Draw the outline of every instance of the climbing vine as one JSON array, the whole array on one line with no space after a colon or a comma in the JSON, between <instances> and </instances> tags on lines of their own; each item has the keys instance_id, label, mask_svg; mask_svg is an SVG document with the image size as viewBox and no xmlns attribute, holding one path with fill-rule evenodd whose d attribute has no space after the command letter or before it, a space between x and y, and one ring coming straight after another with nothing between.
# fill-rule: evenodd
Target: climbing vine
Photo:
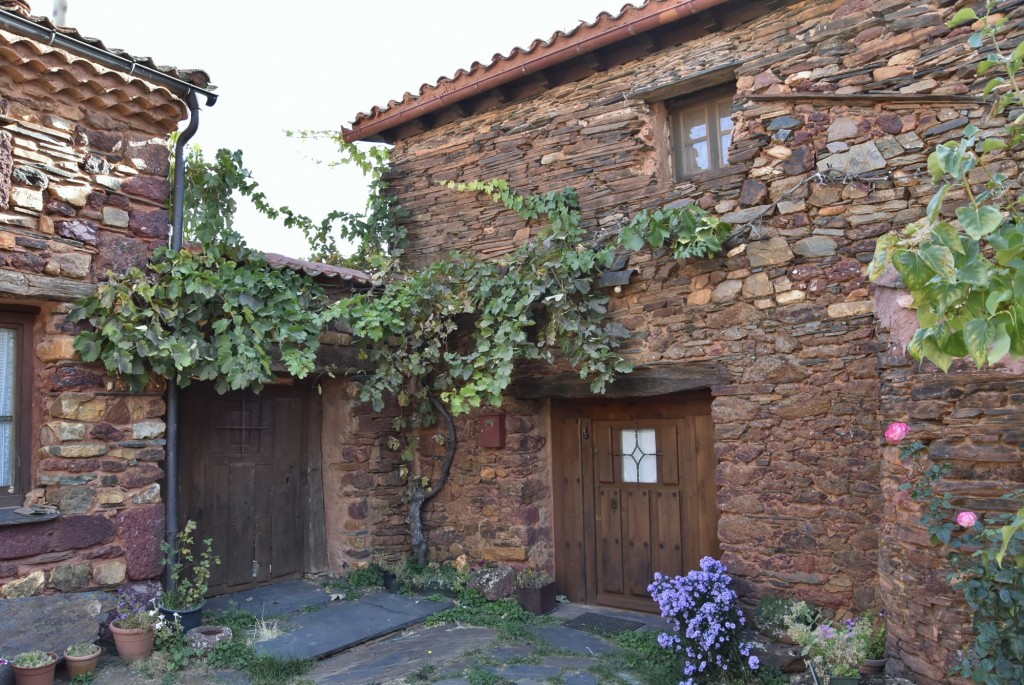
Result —
<instances>
[{"instance_id":1,"label":"climbing vine","mask_svg":"<svg viewBox=\"0 0 1024 685\"><path fill-rule=\"evenodd\" d=\"M1024 358L1024 200L1018 184L1007 173L1007 165L1015 166L1010 151L1024 141L1024 99L1019 78L1024 60L1024 42L1008 53L998 40L1009 18L993 15L985 18L967 42L978 49L987 43L992 49L976 68L980 76L990 76L982 91L986 97L993 97L991 116L1006 118L1001 132L993 133L969 124L960 138L938 146L928 157L928 168L939 189L928 204L924 219L878 239L869 277L878 278L890 263L895 268L912 296L920 327L907 348L916 359L927 359L946 371L955 359L969 356L979 369L1007 357ZM960 9L950 22L951 28L980 20L973 8ZM943 210L947 203L958 203L954 219ZM991 0L986 4L990 14L998 2Z\"/></svg>"},{"instance_id":2,"label":"climbing vine","mask_svg":"<svg viewBox=\"0 0 1024 685\"><path fill-rule=\"evenodd\" d=\"M75 337L74 346L85 362L98 361L137 392L147 385L152 373L170 379L174 374L183 388L193 380L213 381L218 392L244 388L258 390L273 379L273 362L278 358L290 374L301 378L313 370L327 303L322 289L311 279L294 271L270 268L261 252L249 249L234 228L235 192L261 203L265 201L242 163L241 153L222 150L208 163L198 148L191 149L188 159L184 229L193 246L178 251L165 247L158 248L145 269L134 267L122 274L108 274L108 282L69 313L71 321L88 321L92 326Z\"/></svg>"},{"instance_id":3,"label":"climbing vine","mask_svg":"<svg viewBox=\"0 0 1024 685\"><path fill-rule=\"evenodd\" d=\"M730 227L696 206L642 211L617 230L589 233L582 227L579 198L573 188L532 195L520 194L502 180L444 184L454 192L479 193L512 211L535 230L531 238L500 259L486 260L457 251L419 271L400 272L400 259L405 248L404 213L387 191L388 153L378 147L364 152L336 137L344 159L359 166L370 177L371 195L365 214L334 212L318 223L285 207L272 206L242 163L241 153L220 150L209 163L197 147L188 156L185 232L195 246L181 251L160 248L148 268L110 276L108 284L70 313L73 320L87 320L93 327L77 336L75 346L85 361L98 361L137 390L154 374L176 378L183 387L193 379L214 381L218 391L260 387L273 378L273 362L279 358L290 374L301 377L314 369L320 331L331 321L350 330L370 370L363 375L359 398L380 410L393 397L400 408L389 443L403 458L402 476L406 477L415 557L424 562L427 548L420 517L423 505L443 489L457 448L453 418L483 405L499 405L519 360L565 361L599 393L618 374L630 372L632 366L617 350L629 331L608 317L609 300L596 281L620 253L649 248L667 251L677 258L710 257L719 252ZM261 253L248 248L232 224L238 197L247 198L262 214L304 231L315 259L372 269L376 286L329 305L321 289L304 274L269 267ZM439 477L433 481L421 470L419 433L441 420L444 430L434 437L443 450ZM340 241L357 241L356 254L346 258L339 254Z\"/></svg>"}]
</instances>

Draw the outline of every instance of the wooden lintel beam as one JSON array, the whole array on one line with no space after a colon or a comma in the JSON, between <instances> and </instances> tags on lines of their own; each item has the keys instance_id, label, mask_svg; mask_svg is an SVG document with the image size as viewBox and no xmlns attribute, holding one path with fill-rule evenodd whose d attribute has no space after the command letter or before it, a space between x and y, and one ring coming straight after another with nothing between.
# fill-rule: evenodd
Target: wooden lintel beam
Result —
<instances>
[{"instance_id":1,"label":"wooden lintel beam","mask_svg":"<svg viewBox=\"0 0 1024 685\"><path fill-rule=\"evenodd\" d=\"M471 116L473 112L471 104L468 100L453 102L448 108L456 113L459 117L464 118Z\"/></svg>"},{"instance_id":2,"label":"wooden lintel beam","mask_svg":"<svg viewBox=\"0 0 1024 685\"><path fill-rule=\"evenodd\" d=\"M658 51L659 48L657 38L649 31L637 36L635 40L636 44L647 54L652 54Z\"/></svg>"},{"instance_id":3,"label":"wooden lintel beam","mask_svg":"<svg viewBox=\"0 0 1024 685\"><path fill-rule=\"evenodd\" d=\"M697 19L705 30L710 33L716 32L722 29L722 25L717 16L714 12L709 10L698 13Z\"/></svg>"},{"instance_id":4,"label":"wooden lintel beam","mask_svg":"<svg viewBox=\"0 0 1024 685\"><path fill-rule=\"evenodd\" d=\"M581 61L589 67L593 72L598 73L607 70L607 65L604 59L596 52L590 52L581 56Z\"/></svg>"},{"instance_id":5,"label":"wooden lintel beam","mask_svg":"<svg viewBox=\"0 0 1024 685\"><path fill-rule=\"evenodd\" d=\"M497 86L491 91L497 101L503 104L507 104L512 102L514 98L511 92L507 87L501 86Z\"/></svg>"}]
</instances>

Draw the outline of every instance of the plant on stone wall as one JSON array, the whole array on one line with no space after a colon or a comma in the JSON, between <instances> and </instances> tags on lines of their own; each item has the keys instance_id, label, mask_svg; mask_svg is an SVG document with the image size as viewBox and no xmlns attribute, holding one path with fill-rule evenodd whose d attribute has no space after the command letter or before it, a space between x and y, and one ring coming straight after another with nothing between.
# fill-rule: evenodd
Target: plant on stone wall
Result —
<instances>
[{"instance_id":1,"label":"plant on stone wall","mask_svg":"<svg viewBox=\"0 0 1024 685\"><path fill-rule=\"evenodd\" d=\"M222 150L208 163L198 148L192 148L188 159L186 232L195 247L177 251L161 246L146 269L134 268L123 274L108 274L109 280L93 295L83 300L68 316L73 321L87 320L92 327L76 336L74 346L85 362L101 361L108 372L124 380L134 391L145 387L152 373L169 379L175 372L180 386L186 387L193 379L213 381L218 392L246 388L257 390L273 379L272 363L278 357L292 375L302 378L313 369L325 305L323 290L310 278L291 270L270 268L261 252L249 249L233 227L234 191L250 196L257 192L248 172L242 165L241 153Z\"/></svg>"},{"instance_id":2,"label":"plant on stone wall","mask_svg":"<svg viewBox=\"0 0 1024 685\"><path fill-rule=\"evenodd\" d=\"M913 464L920 474L914 483L903 484L900 489L909 491L914 499L926 505L921 518L935 544L945 545L951 570L946 577L953 588L962 593L970 609L975 636L972 643L963 651L961 664L954 670L958 675L986 685L1009 685L1024 682L1024 505L1015 513L997 513L984 518L971 511L957 511L952 495L942 488L941 480L951 472L950 463L930 461L926 446L919 441L904 441L910 429L905 424L897 422L890 425L886 433L887 442L900 445L900 460ZM1024 504L1024 489L1004 496L1007 501Z\"/></svg>"},{"instance_id":3,"label":"plant on stone wall","mask_svg":"<svg viewBox=\"0 0 1024 685\"><path fill-rule=\"evenodd\" d=\"M402 273L385 281L381 289L342 300L333 306L331 313L347 323L372 370L360 389L360 399L381 410L389 397L395 397L403 412L395 419L392 446L407 464L401 470L408 483L409 515L414 556L420 564L427 560L427 543L420 520L423 506L444 489L456 451L456 434L453 418L483 405L499 406L519 360L565 361L600 394L617 373L628 373L632 366L616 349L629 332L608 317L608 296L596 287L601 271L611 266L619 250L631 251L647 247L669 249L678 257L715 255L730 227L697 207L642 211L620 231L591 234L582 226L579 199L573 188L532 195L521 195L501 180L444 184L454 191L480 193L518 215L528 225L538 225L534 235L507 255L488 261L467 253L454 252L419 271ZM434 438L444 449L437 478L431 481L415 457L420 454L419 431L434 426L440 417L446 429Z\"/></svg>"},{"instance_id":4,"label":"plant on stone wall","mask_svg":"<svg viewBox=\"0 0 1024 685\"><path fill-rule=\"evenodd\" d=\"M152 265L116 276L72 312L71 320L87 320L93 327L76 336L75 347L85 361L98 361L136 390L145 386L151 375L176 376L183 387L193 379L214 381L217 391L260 387L273 378L272 362L278 357L292 375L301 377L313 370L320 331L333 319L350 330L372 370L362 384L360 398L380 410L390 397L403 409L395 421L391 445L405 459L401 471L408 484L409 517L415 557L422 565L428 554L420 516L424 505L443 490L457 447L454 418L484 404L499 406L518 360L566 361L600 393L616 374L632 370L617 348L629 331L608 318L608 296L597 288L597 279L621 251L663 248L679 259L717 255L730 227L696 206L642 211L620 229L590 234L582 227L579 200L573 188L523 196L500 180L447 185L455 191L484 194L536 228L534 235L509 254L490 262L466 253L453 253L418 272L399 272L405 241L401 210L387 192L388 153L380 149L364 152L335 135L343 159L356 164L371 177L371 197L364 215L335 212L319 223L283 207L272 207L242 164L241 153L221 150L208 162L196 147L189 154L186 182L185 230L197 247L183 250L157 249ZM304 231L316 258L340 264L339 239L360 242L353 263L375 271L374 289L326 306L323 292L308 276L284 269L271 269L260 252L250 250L233 226L237 194L248 199L264 214ZM421 452L418 436L440 419L445 429L434 438L444 451L433 483L415 456Z\"/></svg>"},{"instance_id":5,"label":"plant on stone wall","mask_svg":"<svg viewBox=\"0 0 1024 685\"><path fill-rule=\"evenodd\" d=\"M891 262L912 296L920 327L907 348L916 359L927 359L946 371L955 359L969 356L979 368L995 363L1007 355L1024 359L1024 198L1007 167L1015 166L1013 151L1024 141L1024 95L1019 77L1024 63L1024 42L1010 52L1000 43L999 34L1009 19L992 14L998 1L988 0L988 15L981 20L972 8L960 9L948 24L953 27L977 21L981 26L967 41L973 48L991 47L977 69L979 75L990 77L982 92L993 99L991 115L1005 120L1000 134L968 125L959 139L942 144L928 156L928 168L939 189L927 206L925 218L878 240L869 276L876 279ZM955 221L945 216L944 204L956 201Z\"/></svg>"}]
</instances>

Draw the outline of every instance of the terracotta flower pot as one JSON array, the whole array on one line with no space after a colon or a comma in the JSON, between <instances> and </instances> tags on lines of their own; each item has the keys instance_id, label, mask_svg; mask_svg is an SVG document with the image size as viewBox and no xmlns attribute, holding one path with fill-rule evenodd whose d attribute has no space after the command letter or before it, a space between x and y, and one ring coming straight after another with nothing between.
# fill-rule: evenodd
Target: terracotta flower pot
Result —
<instances>
[{"instance_id":1,"label":"terracotta flower pot","mask_svg":"<svg viewBox=\"0 0 1024 685\"><path fill-rule=\"evenodd\" d=\"M100 648L96 646L93 654L86 656L76 656L70 655L65 652L64 656L69 677L73 678L77 676L87 674L93 672L96 668L101 652Z\"/></svg>"},{"instance_id":2,"label":"terracotta flower pot","mask_svg":"<svg viewBox=\"0 0 1024 685\"><path fill-rule=\"evenodd\" d=\"M140 629L125 629L117 626L113 621L110 625L119 657L126 661L138 661L149 657L152 653L154 645L155 634L153 630L144 631Z\"/></svg>"},{"instance_id":3,"label":"terracotta flower pot","mask_svg":"<svg viewBox=\"0 0 1024 685\"><path fill-rule=\"evenodd\" d=\"M51 663L43 666L28 668L19 667L12 664L14 669L16 685L53 685L57 658L56 654L52 653L48 653L52 658Z\"/></svg>"}]
</instances>

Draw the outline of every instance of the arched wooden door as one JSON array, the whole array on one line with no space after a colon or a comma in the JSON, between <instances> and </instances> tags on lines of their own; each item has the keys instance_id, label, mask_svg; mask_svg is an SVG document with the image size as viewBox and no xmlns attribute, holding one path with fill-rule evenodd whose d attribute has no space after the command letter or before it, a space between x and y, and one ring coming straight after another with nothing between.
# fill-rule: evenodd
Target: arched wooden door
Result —
<instances>
[{"instance_id":1,"label":"arched wooden door","mask_svg":"<svg viewBox=\"0 0 1024 685\"><path fill-rule=\"evenodd\" d=\"M683 395L633 400L591 400L556 403L552 411L552 452L554 477L556 564L559 591L575 601L654 612L657 608L646 591L655 573L678 574L698 567L702 556L719 556L713 435L709 393L690 393Z\"/></svg>"}]
</instances>

